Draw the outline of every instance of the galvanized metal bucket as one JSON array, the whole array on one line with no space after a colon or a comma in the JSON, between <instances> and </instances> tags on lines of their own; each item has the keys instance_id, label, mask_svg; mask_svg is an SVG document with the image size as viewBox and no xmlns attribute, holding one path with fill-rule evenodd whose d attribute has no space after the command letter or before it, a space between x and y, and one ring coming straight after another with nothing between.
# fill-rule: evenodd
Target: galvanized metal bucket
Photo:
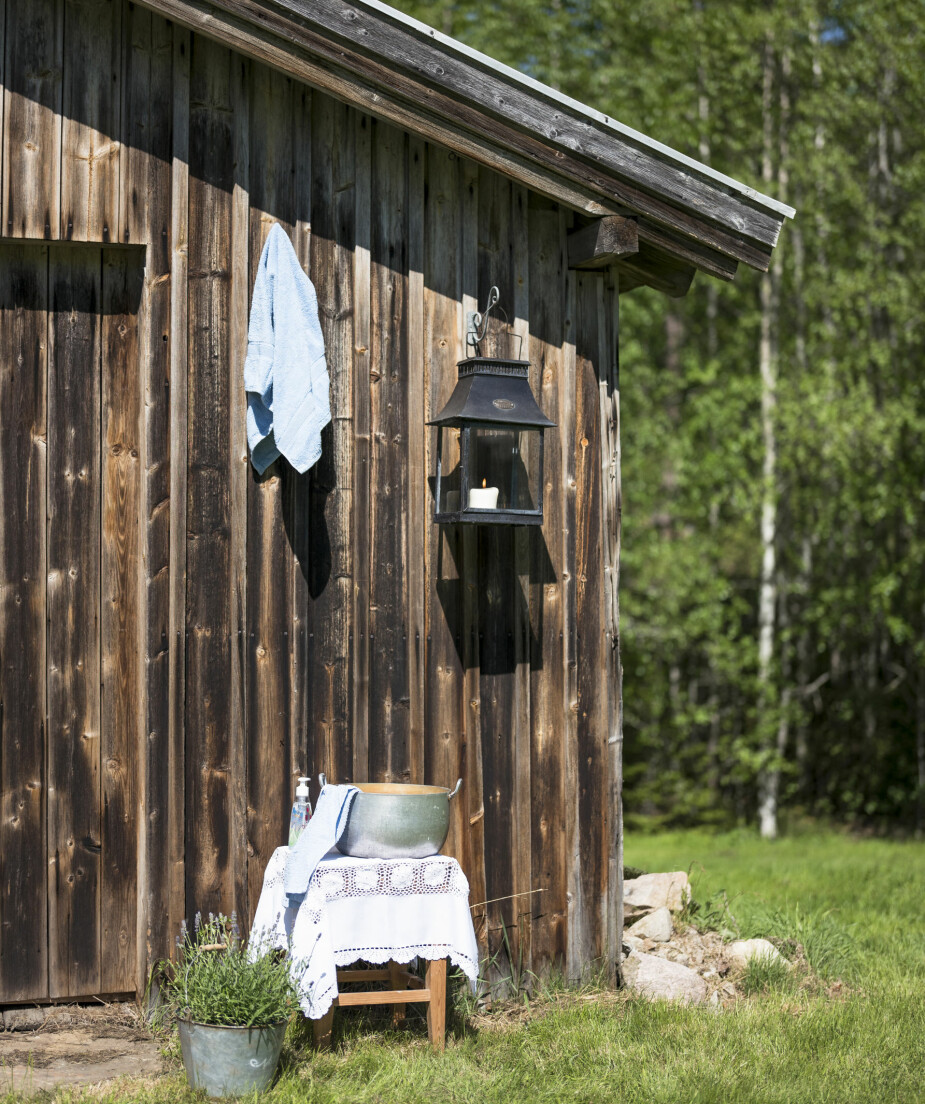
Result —
<instances>
[{"instance_id":1,"label":"galvanized metal bucket","mask_svg":"<svg viewBox=\"0 0 925 1104\"><path fill-rule=\"evenodd\" d=\"M438 853L446 840L449 828L449 800L458 793L462 783L461 778L452 792L447 787L385 783L355 783L360 791L353 800L344 831L337 844L337 849L344 855L368 858L422 858ZM325 785L323 773L318 780Z\"/></svg>"},{"instance_id":2,"label":"galvanized metal bucket","mask_svg":"<svg viewBox=\"0 0 925 1104\"><path fill-rule=\"evenodd\" d=\"M189 1083L193 1089L203 1088L210 1096L237 1096L263 1091L269 1087L275 1074L286 1030L286 1022L263 1027L230 1027L204 1024L181 1020L179 1026L182 1055Z\"/></svg>"}]
</instances>

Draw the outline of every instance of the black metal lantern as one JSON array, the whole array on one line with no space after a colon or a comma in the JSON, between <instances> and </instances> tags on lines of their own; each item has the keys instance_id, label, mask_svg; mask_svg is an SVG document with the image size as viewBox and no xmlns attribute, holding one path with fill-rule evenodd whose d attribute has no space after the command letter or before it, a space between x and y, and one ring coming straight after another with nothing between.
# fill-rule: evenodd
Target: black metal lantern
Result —
<instances>
[{"instance_id":1,"label":"black metal lantern","mask_svg":"<svg viewBox=\"0 0 925 1104\"><path fill-rule=\"evenodd\" d=\"M528 382L529 361L481 356L479 346L484 337L490 310L498 303L498 288L492 288L484 315L474 315L468 343L474 346L477 354L458 363L458 383L442 412L428 424L438 426L434 521L442 524L451 522L535 525L543 523L543 430L556 426L539 409Z\"/></svg>"}]
</instances>

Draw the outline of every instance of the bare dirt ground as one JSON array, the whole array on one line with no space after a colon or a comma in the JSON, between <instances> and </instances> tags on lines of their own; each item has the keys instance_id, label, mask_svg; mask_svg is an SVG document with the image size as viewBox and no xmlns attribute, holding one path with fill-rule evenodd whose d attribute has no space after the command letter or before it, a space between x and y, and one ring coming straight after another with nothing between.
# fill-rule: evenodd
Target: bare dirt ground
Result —
<instances>
[{"instance_id":1,"label":"bare dirt ground","mask_svg":"<svg viewBox=\"0 0 925 1104\"><path fill-rule=\"evenodd\" d=\"M127 1075L134 1077L156 1076L166 1067L158 1044L144 1025L137 1009L132 1005L123 1004L91 1008L80 1006L59 1006L48 1009L42 1023L31 1030L0 1031L0 1092L14 1090L26 1094L72 1085L94 1084Z\"/></svg>"}]
</instances>

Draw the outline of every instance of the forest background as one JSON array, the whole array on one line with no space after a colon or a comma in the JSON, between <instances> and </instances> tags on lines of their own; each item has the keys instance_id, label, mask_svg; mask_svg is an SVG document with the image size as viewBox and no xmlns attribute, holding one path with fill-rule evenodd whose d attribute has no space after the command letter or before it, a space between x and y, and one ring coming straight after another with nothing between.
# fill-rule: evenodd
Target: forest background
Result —
<instances>
[{"instance_id":1,"label":"forest background","mask_svg":"<svg viewBox=\"0 0 925 1104\"><path fill-rule=\"evenodd\" d=\"M769 275L742 269L732 285L699 274L686 298L675 301L643 288L621 298L621 389L624 499L621 606L625 715L625 804L629 824L756 823L771 837L781 821L807 815L902 832L925 833L925 276L925 2L919 0L794 0L782 3L711 0L396 0L402 11L798 209L795 221L785 224Z\"/></svg>"}]
</instances>

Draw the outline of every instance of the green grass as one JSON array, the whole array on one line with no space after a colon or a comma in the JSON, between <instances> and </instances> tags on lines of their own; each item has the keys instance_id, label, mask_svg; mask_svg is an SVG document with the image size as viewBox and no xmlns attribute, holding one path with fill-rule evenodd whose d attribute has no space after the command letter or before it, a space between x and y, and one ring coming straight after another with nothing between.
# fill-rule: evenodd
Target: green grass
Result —
<instances>
[{"instance_id":1,"label":"green grass","mask_svg":"<svg viewBox=\"0 0 925 1104\"><path fill-rule=\"evenodd\" d=\"M616 998L574 1000L556 994L528 1019L471 1029L451 1036L443 1056L431 1054L424 1037L353 1024L332 1053L313 1056L293 1038L283 1074L265 1102L448 1103L506 1104L612 1101L669 1104L744 1101L819 1104L912 1102L925 1100L925 845L854 839L831 832L801 835L768 845L745 833L680 832L627 838L627 862L646 870L690 869L696 900L710 903L716 916L730 915L743 936L799 939L827 987L800 988L778 972L753 970L749 984L754 995L722 1013ZM146 1085L103 1092L58 1094L62 1102L93 1100L163 1104L195 1100L179 1072ZM833 979L847 975L847 984L839 988Z\"/></svg>"}]
</instances>

